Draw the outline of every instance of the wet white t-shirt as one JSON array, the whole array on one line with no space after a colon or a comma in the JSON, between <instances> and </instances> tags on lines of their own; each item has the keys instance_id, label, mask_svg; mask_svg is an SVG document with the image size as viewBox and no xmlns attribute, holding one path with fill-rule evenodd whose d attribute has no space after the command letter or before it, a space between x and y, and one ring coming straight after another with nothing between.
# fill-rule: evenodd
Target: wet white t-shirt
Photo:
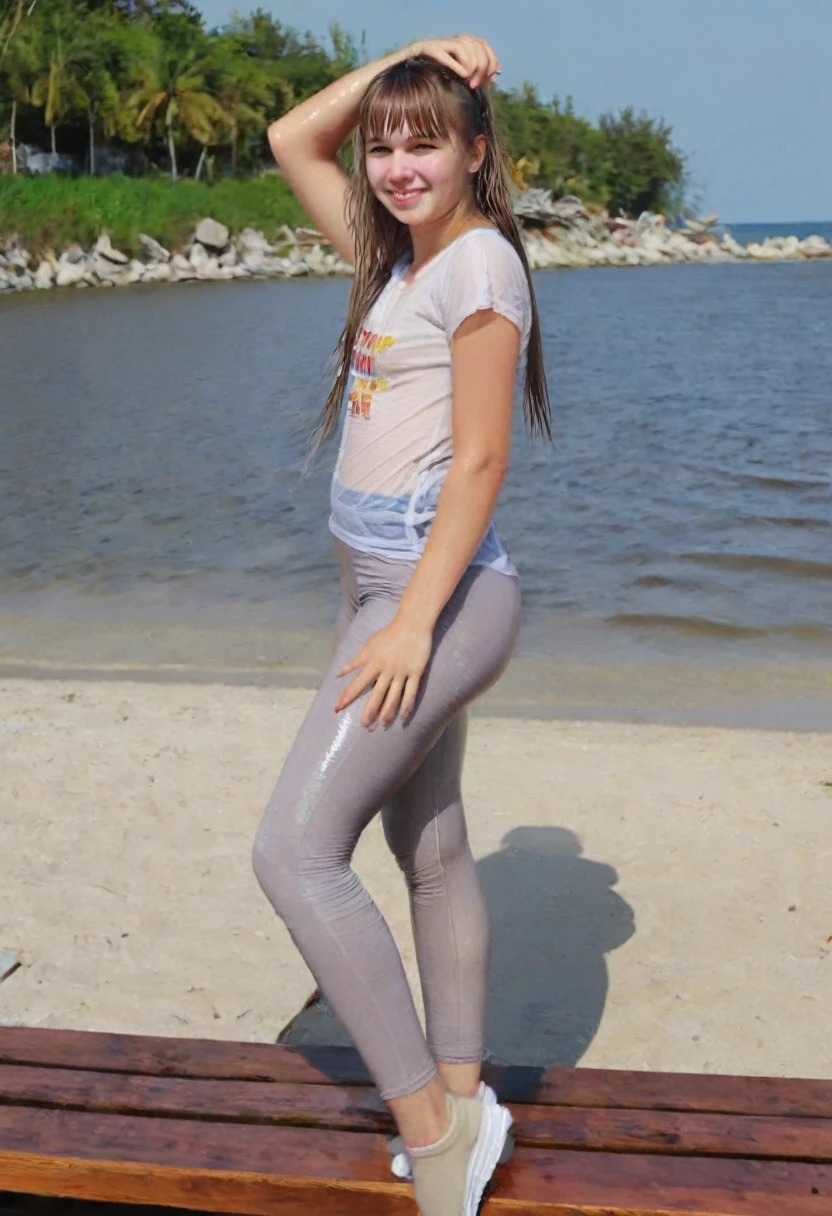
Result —
<instances>
[{"instance_id":1,"label":"wet white t-shirt","mask_svg":"<svg viewBox=\"0 0 832 1216\"><path fill-rule=\"evenodd\" d=\"M531 321L530 293L522 262L512 245L495 229L477 228L456 239L406 282L407 260L400 262L360 330L352 353L351 373L338 458L332 484L330 528L333 534L353 548L387 557L415 560L423 551L442 485L452 458L452 416L451 339L463 320L479 311L490 309L514 322L521 335L521 367L524 361ZM491 523L472 562L513 574L511 563Z\"/></svg>"}]
</instances>

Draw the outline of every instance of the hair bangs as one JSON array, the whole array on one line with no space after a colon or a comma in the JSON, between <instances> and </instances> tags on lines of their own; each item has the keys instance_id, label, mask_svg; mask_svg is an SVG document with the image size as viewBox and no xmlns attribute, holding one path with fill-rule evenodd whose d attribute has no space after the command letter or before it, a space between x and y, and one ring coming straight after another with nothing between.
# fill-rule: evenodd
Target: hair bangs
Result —
<instances>
[{"instance_id":1,"label":"hair bangs","mask_svg":"<svg viewBox=\"0 0 832 1216\"><path fill-rule=\"evenodd\" d=\"M366 94L360 118L360 126L365 143L373 139L388 140L395 134L406 130L412 138L446 140L459 129L458 107L437 79L413 73L401 74L391 73L378 79Z\"/></svg>"}]
</instances>

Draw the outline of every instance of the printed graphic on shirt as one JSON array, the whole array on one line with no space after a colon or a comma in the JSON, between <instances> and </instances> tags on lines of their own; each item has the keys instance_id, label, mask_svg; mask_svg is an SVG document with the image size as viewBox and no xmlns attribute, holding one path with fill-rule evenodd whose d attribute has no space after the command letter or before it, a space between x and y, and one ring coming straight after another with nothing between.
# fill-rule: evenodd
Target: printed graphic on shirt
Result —
<instances>
[{"instance_id":1,"label":"printed graphic on shirt","mask_svg":"<svg viewBox=\"0 0 832 1216\"><path fill-rule=\"evenodd\" d=\"M389 387L389 381L377 375L376 355L391 347L396 342L392 335L381 335L365 329L359 332L353 350L351 360L352 384L348 399L349 405L349 415L369 419L374 394Z\"/></svg>"}]
</instances>

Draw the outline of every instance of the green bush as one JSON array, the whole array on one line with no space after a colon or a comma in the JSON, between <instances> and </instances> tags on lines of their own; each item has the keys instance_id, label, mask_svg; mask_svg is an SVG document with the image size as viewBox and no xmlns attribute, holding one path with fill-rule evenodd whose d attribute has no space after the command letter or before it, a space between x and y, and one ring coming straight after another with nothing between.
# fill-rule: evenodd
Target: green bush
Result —
<instances>
[{"instance_id":1,"label":"green bush","mask_svg":"<svg viewBox=\"0 0 832 1216\"><path fill-rule=\"evenodd\" d=\"M283 179L274 174L256 178L224 179L212 184L183 180L175 185L161 177L132 178L121 176L98 178L46 175L35 177L0 175L0 240L17 232L31 251L40 252L50 247L59 251L77 240L87 249L101 232L108 232L115 247L132 254L137 251L139 234L145 232L173 250L187 242L200 218L210 216L236 232L249 225L271 236L283 225L298 226L309 222Z\"/></svg>"}]
</instances>

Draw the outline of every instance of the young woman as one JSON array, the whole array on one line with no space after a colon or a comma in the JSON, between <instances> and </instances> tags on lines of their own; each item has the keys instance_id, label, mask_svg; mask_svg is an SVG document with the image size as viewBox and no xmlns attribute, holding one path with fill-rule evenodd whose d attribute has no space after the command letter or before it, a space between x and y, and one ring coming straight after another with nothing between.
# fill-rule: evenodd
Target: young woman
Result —
<instances>
[{"instance_id":1,"label":"young woman","mask_svg":"<svg viewBox=\"0 0 832 1216\"><path fill-rule=\"evenodd\" d=\"M333 661L292 748L259 829L254 850L255 873L335 1012L349 1031L390 1109L407 1149L417 1201L423 1216L473 1216L505 1145L512 1117L480 1083L491 925L467 836L460 791L468 703L497 679L513 651L520 619L519 581L490 520L507 464L516 373L525 363L525 404L532 431L550 432L539 328L528 266L516 227L488 87L500 69L492 49L480 39L462 37L421 42L353 72L274 123L269 129L270 145L287 181L328 240L356 269L335 379L318 428L318 441L326 439L346 411L333 486L330 526L341 567L343 596ZM408 885L428 1031L422 1031L397 948L383 919L350 865L359 835L377 812ZM355 127L353 179L343 174L336 154Z\"/></svg>"}]
</instances>

